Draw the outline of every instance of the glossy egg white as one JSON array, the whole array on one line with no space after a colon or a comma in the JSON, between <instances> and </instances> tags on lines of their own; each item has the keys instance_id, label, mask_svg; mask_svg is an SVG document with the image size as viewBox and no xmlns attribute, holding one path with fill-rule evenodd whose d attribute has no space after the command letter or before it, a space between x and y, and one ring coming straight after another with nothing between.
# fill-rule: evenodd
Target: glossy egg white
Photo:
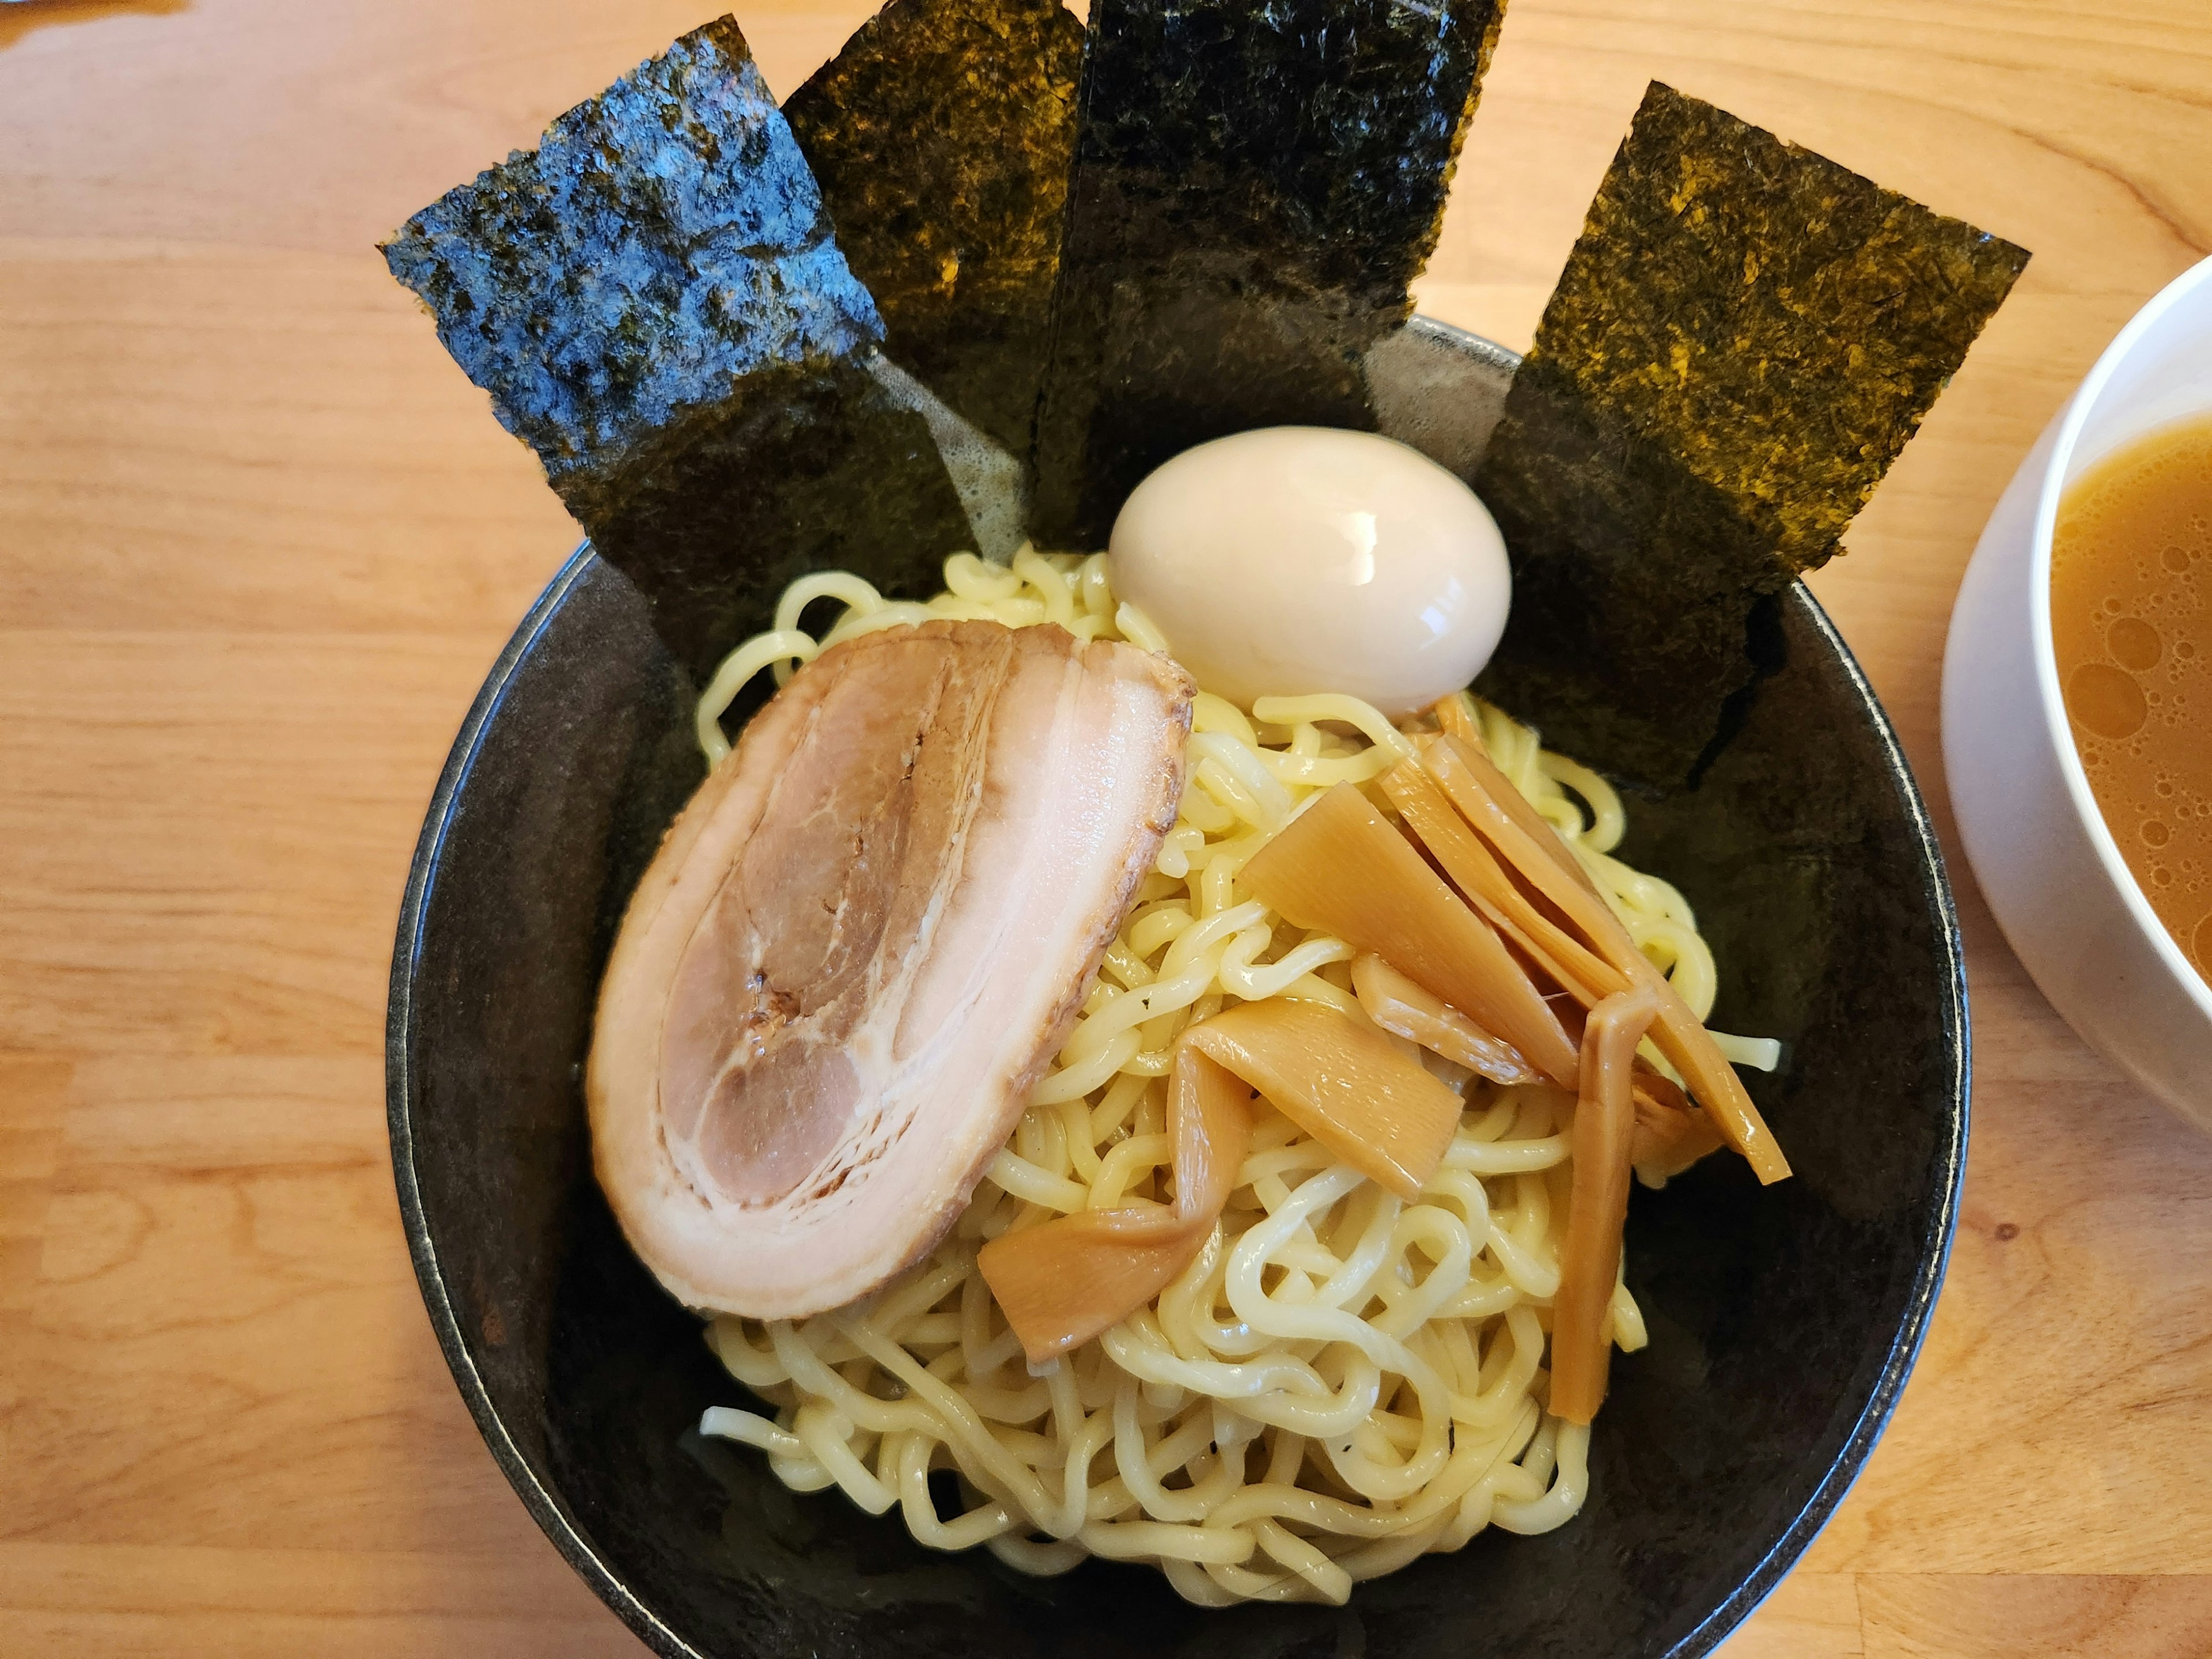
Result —
<instances>
[{"instance_id":1,"label":"glossy egg white","mask_svg":"<svg viewBox=\"0 0 2212 1659\"><path fill-rule=\"evenodd\" d=\"M1202 686L1249 708L1256 697L1343 691L1396 718L1468 684L1490 659L1504 629L1511 594L1504 539L1488 510L1461 479L1407 446L1376 434L1333 428L1280 427L1241 433L1192 448L1157 468L1129 496L1112 530L1109 563L1115 592L1145 613Z\"/></svg>"}]
</instances>

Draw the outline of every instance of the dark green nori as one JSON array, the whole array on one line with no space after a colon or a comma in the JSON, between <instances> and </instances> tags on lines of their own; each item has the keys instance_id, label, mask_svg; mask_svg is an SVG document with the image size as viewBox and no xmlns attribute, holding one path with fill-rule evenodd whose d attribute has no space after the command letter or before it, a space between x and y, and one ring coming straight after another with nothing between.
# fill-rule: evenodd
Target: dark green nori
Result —
<instances>
[{"instance_id":1,"label":"dark green nori","mask_svg":"<svg viewBox=\"0 0 2212 1659\"><path fill-rule=\"evenodd\" d=\"M1454 163L1503 13L1503 0L1448 0L1419 7L1396 0L1094 0L1050 363L1038 427L1035 524L1040 540L1063 548L1100 545L1125 495L1153 466L1192 445L1256 424L1373 426L1360 356L1409 314L1408 286L1434 246Z\"/></svg>"},{"instance_id":2,"label":"dark green nori","mask_svg":"<svg viewBox=\"0 0 2212 1659\"><path fill-rule=\"evenodd\" d=\"M924 599L940 589L943 560L975 540L925 420L896 403L859 362L772 366L748 376L743 394L683 422L632 459L620 494L595 503L593 544L644 586L653 605L656 628L678 659L702 680L735 644L769 624L757 605L802 575L822 569L851 570L895 597ZM759 573L741 584L730 580L733 568ZM732 594L748 595L752 605L728 608Z\"/></svg>"},{"instance_id":3,"label":"dark green nori","mask_svg":"<svg viewBox=\"0 0 2212 1659\"><path fill-rule=\"evenodd\" d=\"M2023 250L1881 188L1838 165L1655 82L1600 189L1475 482L1507 535L1516 586L1507 633L1480 690L1543 726L1547 741L1626 780L1664 787L1686 781L1723 728L1729 702L1750 693L1760 604L1826 559L2027 262Z\"/></svg>"},{"instance_id":4,"label":"dark green nori","mask_svg":"<svg viewBox=\"0 0 2212 1659\"><path fill-rule=\"evenodd\" d=\"M1027 455L1044 363L1074 134L1074 106L1085 29L1058 0L893 0L785 103L785 112L817 180L842 251L882 311L888 352L912 369L944 401L1017 454Z\"/></svg>"},{"instance_id":5,"label":"dark green nori","mask_svg":"<svg viewBox=\"0 0 2212 1659\"><path fill-rule=\"evenodd\" d=\"M704 565L744 562L790 570L842 563L913 593L929 588L935 561L970 540L957 497L921 417L895 406L862 366L884 331L873 305L838 252L813 179L734 22L726 17L684 36L665 52L552 123L537 151L520 152L418 214L384 246L390 269L430 307L443 341L508 428L530 444L599 552L640 585L678 659L698 674L761 619L699 614L691 605Z\"/></svg>"}]
</instances>

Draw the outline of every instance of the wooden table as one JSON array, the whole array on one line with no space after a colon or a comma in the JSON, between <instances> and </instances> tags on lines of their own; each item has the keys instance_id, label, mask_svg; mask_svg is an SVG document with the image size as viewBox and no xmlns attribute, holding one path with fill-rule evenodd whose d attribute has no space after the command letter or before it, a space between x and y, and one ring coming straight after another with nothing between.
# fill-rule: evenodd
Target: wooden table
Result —
<instances>
[{"instance_id":1,"label":"wooden table","mask_svg":"<svg viewBox=\"0 0 2212 1659\"><path fill-rule=\"evenodd\" d=\"M421 812L451 735L488 663L577 532L371 250L380 234L704 16L698 0L51 0L0 10L0 1651L10 1655L619 1655L641 1651L538 1535L478 1441L430 1337L402 1241L384 1136L380 1049L392 925ZM2035 434L2136 306L2212 245L2212 9L2203 0L1516 0L1423 301L1430 313L1522 344L1646 78L1660 76L2036 251L2029 273L1817 586L1868 666L1942 815L1936 695L1946 612L1980 523ZM1965 1220L1926 1355L1863 1481L1796 1572L1727 1650L1752 1656L2198 1656L2212 1651L2212 1144L2185 1130L2074 1040L2023 977L1956 860L1975 1000L1977 1096ZM869 8L747 0L740 16L778 90L793 88Z\"/></svg>"}]
</instances>

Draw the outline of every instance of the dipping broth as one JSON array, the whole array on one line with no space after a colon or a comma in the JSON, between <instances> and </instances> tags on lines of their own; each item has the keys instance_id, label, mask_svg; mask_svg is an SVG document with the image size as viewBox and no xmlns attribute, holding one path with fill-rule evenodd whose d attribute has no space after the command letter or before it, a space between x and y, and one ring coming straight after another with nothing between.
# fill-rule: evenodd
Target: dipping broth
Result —
<instances>
[{"instance_id":1,"label":"dipping broth","mask_svg":"<svg viewBox=\"0 0 2212 1659\"><path fill-rule=\"evenodd\" d=\"M2074 737L2098 805L2131 871L2162 924L2200 975L2212 982L2212 413L2154 429L2100 460L2070 486L2060 506L2053 546L2051 606L2056 662Z\"/></svg>"}]
</instances>

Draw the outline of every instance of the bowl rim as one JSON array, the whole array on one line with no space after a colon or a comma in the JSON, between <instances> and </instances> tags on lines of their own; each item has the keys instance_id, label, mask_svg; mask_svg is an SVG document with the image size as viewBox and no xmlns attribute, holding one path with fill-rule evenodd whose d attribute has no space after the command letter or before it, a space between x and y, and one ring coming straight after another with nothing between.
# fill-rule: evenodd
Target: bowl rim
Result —
<instances>
[{"instance_id":1,"label":"bowl rim","mask_svg":"<svg viewBox=\"0 0 2212 1659\"><path fill-rule=\"evenodd\" d=\"M386 1048L387 1121L399 1208L422 1297L453 1379L494 1459L540 1528L572 1567L632 1632L664 1659L708 1659L637 1596L582 1532L512 1437L468 1349L429 1231L414 1159L412 1045L416 970L445 842L491 722L505 702L521 667L575 589L600 563L587 539L578 545L519 623L478 690L450 749L425 814L399 911L390 981ZM1962 938L1941 844L1902 746L1865 673L1826 612L1801 580L1784 592L1832 651L1873 729L1888 777L1901 799L1934 906L1945 973L1942 1022L1952 1066L1950 1102L1934 1156L1936 1245L1917 1261L1901 1318L1860 1413L1817 1485L1734 1589L1663 1651L1662 1659L1703 1659L1775 1591L1856 1484L1890 1419L1923 1346L1950 1261L1960 1215L1971 1111L1972 1036ZM1521 356L1473 332L1416 315L1409 325L1495 367L1517 369Z\"/></svg>"},{"instance_id":2,"label":"bowl rim","mask_svg":"<svg viewBox=\"0 0 2212 1659\"><path fill-rule=\"evenodd\" d=\"M2113 380L2172 312L2212 283L2212 258L2206 258L2181 273L2143 305L2104 349L2063 407L2039 478L2029 553L2030 635L2038 703L2069 805L2089 842L2100 871L2155 958L2207 1024L2212 1024L2212 987L2161 921L2123 854L2096 799L2072 732L2057 675L2051 592L2057 519L2084 438ZM2094 457L2100 460L2175 420L2201 419L2212 406L2212 389L2193 416L2171 415L2154 427L2135 429Z\"/></svg>"}]
</instances>

